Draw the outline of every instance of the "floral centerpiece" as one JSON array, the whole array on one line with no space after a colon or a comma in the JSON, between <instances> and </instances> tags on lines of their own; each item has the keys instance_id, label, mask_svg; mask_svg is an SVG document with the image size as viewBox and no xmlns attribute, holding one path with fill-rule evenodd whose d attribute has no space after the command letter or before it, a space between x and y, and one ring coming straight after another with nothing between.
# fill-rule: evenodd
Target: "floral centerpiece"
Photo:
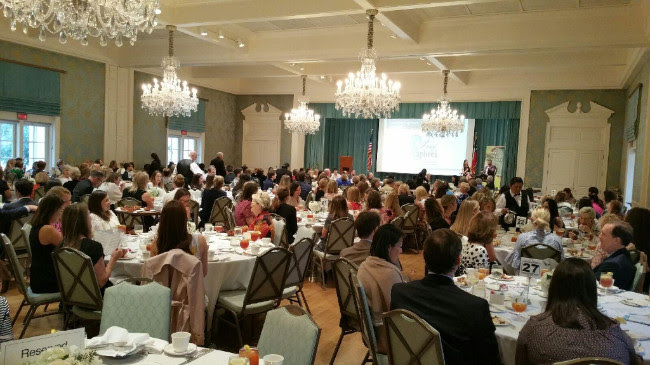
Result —
<instances>
[{"instance_id":1,"label":"floral centerpiece","mask_svg":"<svg viewBox=\"0 0 650 365\"><path fill-rule=\"evenodd\" d=\"M103 364L102 360L97 355L95 351L91 350L81 350L76 346L70 346L69 348L63 347L52 347L41 353L36 360L30 360L23 363L23 365L99 365Z\"/></svg>"},{"instance_id":2,"label":"floral centerpiece","mask_svg":"<svg viewBox=\"0 0 650 365\"><path fill-rule=\"evenodd\" d=\"M163 190L158 187L153 186L148 192L153 198L156 198L163 195L164 194Z\"/></svg>"},{"instance_id":3,"label":"floral centerpiece","mask_svg":"<svg viewBox=\"0 0 650 365\"><path fill-rule=\"evenodd\" d=\"M540 286L544 294L548 295L548 293L550 285L552 278L552 271L546 271L542 276L540 280Z\"/></svg>"}]
</instances>

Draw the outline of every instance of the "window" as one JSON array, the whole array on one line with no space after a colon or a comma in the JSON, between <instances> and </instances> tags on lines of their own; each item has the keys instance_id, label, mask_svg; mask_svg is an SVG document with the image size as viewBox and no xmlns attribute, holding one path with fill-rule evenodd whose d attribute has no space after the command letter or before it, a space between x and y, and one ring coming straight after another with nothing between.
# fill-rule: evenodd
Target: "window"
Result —
<instances>
[{"instance_id":1,"label":"window","mask_svg":"<svg viewBox=\"0 0 650 365\"><path fill-rule=\"evenodd\" d=\"M168 130L167 145L167 163L172 162L177 163L179 160L188 158L189 152L196 151L198 155L197 162L202 162L202 151L203 133L193 133L189 132L185 135L181 135L181 131L173 130Z\"/></svg>"},{"instance_id":2,"label":"window","mask_svg":"<svg viewBox=\"0 0 650 365\"><path fill-rule=\"evenodd\" d=\"M33 163L41 160L46 162L49 168L53 167L56 156L57 139L56 141L56 131L58 127L58 118L38 115L29 115L28 120L19 121L16 117L16 113L0 112L0 163L4 169L8 160L18 157L24 158L24 167L26 171L31 170Z\"/></svg>"},{"instance_id":3,"label":"window","mask_svg":"<svg viewBox=\"0 0 650 365\"><path fill-rule=\"evenodd\" d=\"M631 142L628 146L627 156L626 177L624 196L625 205L629 210L632 206L633 199L634 175L636 155L636 142Z\"/></svg>"}]
</instances>

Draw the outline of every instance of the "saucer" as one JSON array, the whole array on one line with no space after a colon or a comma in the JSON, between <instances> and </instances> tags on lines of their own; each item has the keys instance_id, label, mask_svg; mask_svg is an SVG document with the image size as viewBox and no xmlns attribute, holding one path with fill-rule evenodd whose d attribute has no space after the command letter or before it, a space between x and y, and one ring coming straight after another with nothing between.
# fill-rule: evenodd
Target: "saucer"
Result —
<instances>
[{"instance_id":1,"label":"saucer","mask_svg":"<svg viewBox=\"0 0 650 365\"><path fill-rule=\"evenodd\" d=\"M197 345L190 343L189 342L187 350L184 352L175 352L173 348L173 344L169 342L169 344L165 346L163 350L165 354L172 356L185 356L191 354L197 350Z\"/></svg>"}]
</instances>

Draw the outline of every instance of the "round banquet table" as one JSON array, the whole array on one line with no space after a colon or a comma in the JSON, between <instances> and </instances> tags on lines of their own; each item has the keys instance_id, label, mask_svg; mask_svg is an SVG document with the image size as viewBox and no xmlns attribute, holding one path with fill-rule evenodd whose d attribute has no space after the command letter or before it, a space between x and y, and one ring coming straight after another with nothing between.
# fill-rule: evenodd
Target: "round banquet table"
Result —
<instances>
[{"instance_id":1,"label":"round banquet table","mask_svg":"<svg viewBox=\"0 0 650 365\"><path fill-rule=\"evenodd\" d=\"M505 310L490 305L491 314L499 316L509 321L509 325L496 327L496 335L502 364L509 365L514 365L517 339L520 331L531 316L539 314L543 312L547 300L538 286L531 285L529 293L529 304L526 310L520 316L511 309L511 296L516 296L524 291L527 278L516 276L513 281L497 281L488 276L485 280L485 284L496 283L507 284ZM625 324L621 324L621 328L626 331L631 338L640 338L644 341L635 341L637 353L644 357L644 364L650 364L650 299L645 295L627 291L623 291L616 294L606 294L599 289L598 298L598 305L600 310L610 318L632 316ZM647 304L643 307L633 307L620 303L626 299L633 299ZM647 324L631 322L639 319ZM465 290L471 292L470 287L460 287ZM531 279L534 284L536 279Z\"/></svg>"},{"instance_id":2,"label":"round banquet table","mask_svg":"<svg viewBox=\"0 0 650 365\"><path fill-rule=\"evenodd\" d=\"M241 253L241 249L232 249L229 238L223 234L214 234L207 237L210 250L216 251L215 260L209 261L207 274L204 278L204 287L208 302L208 316L206 326L211 329L213 311L221 290L239 290L247 288L253 271L256 256ZM117 261L111 274L111 281L116 283L127 278L141 277L143 263L137 236L128 236L125 246L131 250L131 254L127 255L131 259L121 259ZM260 250L260 254L266 251Z\"/></svg>"},{"instance_id":3,"label":"round banquet table","mask_svg":"<svg viewBox=\"0 0 650 365\"><path fill-rule=\"evenodd\" d=\"M163 365L178 365L189 359L186 357L181 356L175 357L162 353L160 354L136 354L123 359L117 359L102 357L103 363L107 365L137 364L146 365L156 364ZM214 350L196 359L191 362L192 365L223 364L228 364L229 357L234 354L218 350ZM263 360L260 359L260 364L263 364Z\"/></svg>"}]
</instances>

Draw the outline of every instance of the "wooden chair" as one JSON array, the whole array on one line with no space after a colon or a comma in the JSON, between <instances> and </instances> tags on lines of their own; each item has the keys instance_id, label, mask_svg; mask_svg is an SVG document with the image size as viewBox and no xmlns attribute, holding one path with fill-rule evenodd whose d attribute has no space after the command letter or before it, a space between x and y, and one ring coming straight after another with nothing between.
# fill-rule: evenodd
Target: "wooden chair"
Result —
<instances>
[{"instance_id":1,"label":"wooden chair","mask_svg":"<svg viewBox=\"0 0 650 365\"><path fill-rule=\"evenodd\" d=\"M624 365L621 362L609 359L604 358L592 357L586 357L584 358L573 359L568 361L556 362L552 365Z\"/></svg>"},{"instance_id":2,"label":"wooden chair","mask_svg":"<svg viewBox=\"0 0 650 365\"><path fill-rule=\"evenodd\" d=\"M358 268L354 263L344 258L339 258L332 264L332 268L334 275L335 285L340 314L340 318L339 325L341 329L341 333L338 340L330 361L330 365L333 365L344 336L360 331L358 314L355 307L352 291L354 287L350 281L350 272L356 275Z\"/></svg>"},{"instance_id":3,"label":"wooden chair","mask_svg":"<svg viewBox=\"0 0 650 365\"><path fill-rule=\"evenodd\" d=\"M387 336L389 364L394 365L406 365L410 364L417 365L445 365L440 333L414 313L407 310L397 309L383 314L383 321Z\"/></svg>"},{"instance_id":4,"label":"wooden chair","mask_svg":"<svg viewBox=\"0 0 650 365\"><path fill-rule=\"evenodd\" d=\"M419 244L417 237L418 219L419 211L419 207L413 204L404 204L401 208L404 213L404 222L402 226L402 232L406 235L405 240L410 240L411 238L414 243L415 249L418 254L420 249Z\"/></svg>"},{"instance_id":5,"label":"wooden chair","mask_svg":"<svg viewBox=\"0 0 650 365\"><path fill-rule=\"evenodd\" d=\"M521 257L526 258L530 258L542 260L549 258L559 263L561 260L561 252L551 246L547 244L540 243L527 246L522 248L521 253Z\"/></svg>"},{"instance_id":6,"label":"wooden chair","mask_svg":"<svg viewBox=\"0 0 650 365\"><path fill-rule=\"evenodd\" d=\"M377 343L369 307L365 291L355 272L350 272L350 281L354 287L352 291L355 307L358 314L360 325L360 331L364 343L369 350L366 354L362 363L370 362L374 365L381 365L388 364L388 359L386 355L382 355L377 353Z\"/></svg>"},{"instance_id":7,"label":"wooden chair","mask_svg":"<svg viewBox=\"0 0 650 365\"><path fill-rule=\"evenodd\" d=\"M348 217L344 217L336 220L331 223L324 249L324 251L314 250L314 258L312 268L312 272L315 272L315 266L319 266L321 275L322 290L326 290L325 273L327 267L327 263L338 259L340 251L353 245L355 234L354 221Z\"/></svg>"},{"instance_id":8,"label":"wooden chair","mask_svg":"<svg viewBox=\"0 0 650 365\"><path fill-rule=\"evenodd\" d=\"M260 256L256 260L250 280L246 290L221 291L215 307L215 314L218 309L223 309L232 316L233 321L226 320L223 315L217 317L217 321L222 321L235 328L237 334L240 348L244 344L241 329L241 321L248 316L264 313L274 308L277 301L281 300L284 286L292 256L288 250L276 246Z\"/></svg>"},{"instance_id":9,"label":"wooden chair","mask_svg":"<svg viewBox=\"0 0 650 365\"><path fill-rule=\"evenodd\" d=\"M222 224L226 230L234 229L234 225L232 225L229 216L229 212L233 207L232 200L226 197L223 197L216 199L213 205L209 221L214 225ZM234 218L232 222L234 224Z\"/></svg>"},{"instance_id":10,"label":"wooden chair","mask_svg":"<svg viewBox=\"0 0 650 365\"><path fill-rule=\"evenodd\" d=\"M68 328L68 325L74 316L83 320L94 321L100 321L103 304L103 300L91 259L86 255L80 251L69 247L63 247L53 251L52 256L62 301L66 308L71 310L67 313L64 328Z\"/></svg>"},{"instance_id":11,"label":"wooden chair","mask_svg":"<svg viewBox=\"0 0 650 365\"><path fill-rule=\"evenodd\" d=\"M136 224L143 225L142 217L136 216L123 212L116 211L120 224L127 226L128 228L132 228ZM134 198L126 197L128 198L123 198L116 202L115 207L120 208L126 206L131 206L139 207L142 205L140 201Z\"/></svg>"},{"instance_id":12,"label":"wooden chair","mask_svg":"<svg viewBox=\"0 0 650 365\"><path fill-rule=\"evenodd\" d=\"M190 209L193 219L193 221L198 228L199 220L199 210L200 204L196 201L192 199L190 199L189 206L190 204Z\"/></svg>"},{"instance_id":13,"label":"wooden chair","mask_svg":"<svg viewBox=\"0 0 650 365\"><path fill-rule=\"evenodd\" d=\"M15 251L14 246L5 234L1 234L5 254L9 262L10 267L15 279L18 290L23 295L23 299L12 322L13 327L23 307L29 305L28 311L24 321L24 325L19 338L23 337L32 319L39 318L51 315L58 314L57 310L38 315L34 315L39 306L58 302L62 299L60 293L49 293L37 294L32 292L31 287L26 284L24 269L20 263Z\"/></svg>"},{"instance_id":14,"label":"wooden chair","mask_svg":"<svg viewBox=\"0 0 650 365\"><path fill-rule=\"evenodd\" d=\"M39 202L41 198L45 195L45 190L43 186L40 187L34 191L34 198L33 200L37 203Z\"/></svg>"},{"instance_id":15,"label":"wooden chair","mask_svg":"<svg viewBox=\"0 0 650 365\"><path fill-rule=\"evenodd\" d=\"M292 303L296 302L302 307L304 302L305 309L311 314L303 289L303 286L307 272L311 262L314 245L314 241L309 238L304 238L299 241L292 244L289 248L289 250L293 255L292 259L290 263L288 275L284 287L282 299L288 300Z\"/></svg>"}]
</instances>

